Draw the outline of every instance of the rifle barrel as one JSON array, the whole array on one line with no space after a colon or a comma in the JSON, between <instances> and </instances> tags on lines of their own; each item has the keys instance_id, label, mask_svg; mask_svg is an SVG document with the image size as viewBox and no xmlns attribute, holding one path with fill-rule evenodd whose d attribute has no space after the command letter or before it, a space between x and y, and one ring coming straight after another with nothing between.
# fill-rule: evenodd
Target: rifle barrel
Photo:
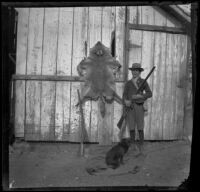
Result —
<instances>
[{"instance_id":1,"label":"rifle barrel","mask_svg":"<svg viewBox=\"0 0 200 192\"><path fill-rule=\"evenodd\" d=\"M154 66L144 80L140 87L138 88L137 93L139 93L146 82L149 77L152 73L156 67Z\"/></svg>"}]
</instances>

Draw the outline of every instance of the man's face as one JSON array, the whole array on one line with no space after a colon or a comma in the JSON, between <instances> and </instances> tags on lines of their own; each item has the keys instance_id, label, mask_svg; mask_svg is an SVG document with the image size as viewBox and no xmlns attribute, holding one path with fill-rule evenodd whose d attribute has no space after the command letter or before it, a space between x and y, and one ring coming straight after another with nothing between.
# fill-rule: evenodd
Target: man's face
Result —
<instances>
[{"instance_id":1,"label":"man's face","mask_svg":"<svg viewBox=\"0 0 200 192\"><path fill-rule=\"evenodd\" d=\"M133 71L132 69L132 74L133 78L135 78L139 77L141 72L139 71L141 70L135 69Z\"/></svg>"}]
</instances>

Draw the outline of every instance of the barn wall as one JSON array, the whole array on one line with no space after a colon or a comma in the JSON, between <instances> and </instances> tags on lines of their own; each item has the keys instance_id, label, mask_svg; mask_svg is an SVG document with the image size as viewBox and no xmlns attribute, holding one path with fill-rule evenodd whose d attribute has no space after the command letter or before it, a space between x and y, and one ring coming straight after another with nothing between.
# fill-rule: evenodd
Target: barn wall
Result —
<instances>
[{"instance_id":1,"label":"barn wall","mask_svg":"<svg viewBox=\"0 0 200 192\"><path fill-rule=\"evenodd\" d=\"M111 33L114 32L116 39L116 57L123 64L123 48L125 12L125 7L77 7L75 8L18 8L19 15L18 20L17 63L16 74L21 75L40 75L63 76L70 76L74 77L78 76L76 67L83 58L89 53L89 49L98 41L103 41L101 42L109 48L111 44ZM16 112L15 121L16 137L25 137L26 140L79 141L80 116L79 109L74 106L78 102L77 89L81 90L82 82L76 81L62 81L16 80L16 104L15 108ZM117 133L118 129L114 125L121 115L120 106L116 102L106 105L107 114L106 118L102 119L98 107L98 103L88 101L84 106L84 112L86 128L90 142L110 143L112 139L118 141ZM117 83L116 90L121 94L121 89L122 83ZM123 72L118 73L118 79L123 78Z\"/></svg>"},{"instance_id":2,"label":"barn wall","mask_svg":"<svg viewBox=\"0 0 200 192\"><path fill-rule=\"evenodd\" d=\"M102 41L102 43L109 47L111 43L111 32L115 33L116 58L122 64L122 68L119 74L117 74L116 91L121 97L124 85L123 81L126 73L127 65L131 65L135 61L141 61L145 71L142 75L144 78L154 64L158 67L152 76L148 81L153 91L153 98L148 101L148 114L145 118L145 139L170 139L179 138L182 133L183 105L183 89L176 87L181 83L185 76L186 64L186 51L187 37L184 35L179 35L131 30L129 34L129 39L133 46L129 49L128 56L128 62L125 64L125 51L124 47L125 35L125 7L70 7L66 8L18 8L19 15L18 20L17 57L16 74L27 75L36 75L69 76L74 77L78 76L76 68L80 61L89 53L89 49L98 41ZM77 89L81 90L83 82L77 81L62 81L16 80L15 85L15 95L16 99L15 108L15 129L17 137L23 137L27 140L66 141L80 141L80 118L79 109L74 106L78 102ZM102 119L98 107L98 102L88 101L83 107L87 132L90 141L105 144L118 141L118 135L119 131L116 125L122 113L122 108L118 103L106 104L106 109L107 113L106 118ZM129 23L150 24L163 26L180 27L180 23L176 22L171 18L160 10L149 6L128 7L129 11Z\"/></svg>"}]
</instances>

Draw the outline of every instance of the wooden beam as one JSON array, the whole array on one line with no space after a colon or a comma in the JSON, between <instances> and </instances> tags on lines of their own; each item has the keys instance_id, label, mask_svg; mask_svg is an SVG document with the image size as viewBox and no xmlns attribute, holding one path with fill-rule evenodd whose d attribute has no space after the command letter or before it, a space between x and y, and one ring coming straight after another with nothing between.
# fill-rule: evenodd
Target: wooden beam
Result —
<instances>
[{"instance_id":1,"label":"wooden beam","mask_svg":"<svg viewBox=\"0 0 200 192\"><path fill-rule=\"evenodd\" d=\"M77 2L73 1L69 2L49 2L46 1L42 2L2 2L2 6L15 7L76 7L86 7L91 6L89 7L104 6L134 6L149 5L149 2L134 1L127 2L129 1L118 1L120 2L106 1L93 2L91 1L85 2L81 1ZM156 2L150 4L153 5L158 5L158 3ZM169 4L168 2L164 3L163 1L162 4ZM170 4L172 4L171 2Z\"/></svg>"},{"instance_id":2,"label":"wooden beam","mask_svg":"<svg viewBox=\"0 0 200 192\"><path fill-rule=\"evenodd\" d=\"M79 81L84 82L84 79L80 78L82 77L76 76L62 76L46 75L13 75L12 78L12 80L29 80L34 81L32 80L41 81ZM123 82L123 79L115 79L115 82Z\"/></svg>"},{"instance_id":3,"label":"wooden beam","mask_svg":"<svg viewBox=\"0 0 200 192\"><path fill-rule=\"evenodd\" d=\"M13 75L12 78L14 80L31 80L46 81L84 81L82 80L81 79L81 78L77 76L71 77L73 76L62 76L46 75Z\"/></svg>"},{"instance_id":4,"label":"wooden beam","mask_svg":"<svg viewBox=\"0 0 200 192\"><path fill-rule=\"evenodd\" d=\"M190 25L191 21L191 17L189 16L180 9L181 8L176 5L160 5L161 8L167 12L167 13L172 15L173 16L181 22L182 22L182 24Z\"/></svg>"},{"instance_id":5,"label":"wooden beam","mask_svg":"<svg viewBox=\"0 0 200 192\"><path fill-rule=\"evenodd\" d=\"M130 24L129 22L129 29L138 30L150 31L159 32L171 33L178 34L186 34L186 31L182 28L167 27L159 26L152 25L138 24L140 25L136 24Z\"/></svg>"},{"instance_id":6,"label":"wooden beam","mask_svg":"<svg viewBox=\"0 0 200 192\"><path fill-rule=\"evenodd\" d=\"M161 8L166 12L182 23L183 27L184 25L185 30L188 35L191 35L191 17L187 15L182 12L181 11L176 5L160 5Z\"/></svg>"}]
</instances>

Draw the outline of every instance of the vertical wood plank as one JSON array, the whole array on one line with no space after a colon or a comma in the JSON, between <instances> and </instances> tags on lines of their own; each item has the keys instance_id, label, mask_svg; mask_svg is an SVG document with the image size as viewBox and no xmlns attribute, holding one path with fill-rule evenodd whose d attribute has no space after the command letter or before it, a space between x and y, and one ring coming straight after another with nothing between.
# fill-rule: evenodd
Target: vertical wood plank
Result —
<instances>
[{"instance_id":1,"label":"vertical wood plank","mask_svg":"<svg viewBox=\"0 0 200 192\"><path fill-rule=\"evenodd\" d=\"M27 46L28 28L29 10L29 8L19 8L18 11L18 19L17 36L17 45L16 62L16 74L26 74L26 64Z\"/></svg>"},{"instance_id":2,"label":"vertical wood plank","mask_svg":"<svg viewBox=\"0 0 200 192\"><path fill-rule=\"evenodd\" d=\"M19 80L15 82L15 136L18 137L24 137L24 127L25 111L25 81L21 80Z\"/></svg>"},{"instance_id":3,"label":"vertical wood plank","mask_svg":"<svg viewBox=\"0 0 200 192\"><path fill-rule=\"evenodd\" d=\"M41 82L37 81L28 81L26 85L26 115L25 134L25 139L28 140L40 140L40 107L41 97L40 99L41 91Z\"/></svg>"},{"instance_id":4,"label":"vertical wood plank","mask_svg":"<svg viewBox=\"0 0 200 192\"><path fill-rule=\"evenodd\" d=\"M171 126L167 129L169 129L169 139L173 139L174 138L173 136L174 130L173 132L174 128L174 119L175 113L174 109L175 99L175 91L176 87L175 80L175 74L176 76L174 69L175 69L175 65L176 65L174 61L175 61L175 52L176 48L175 35L171 35L171 42L170 41L170 37L169 40L169 44L171 43L171 46L169 46L169 50L171 47L171 59L169 54L168 56L169 58L169 62L171 62L171 106L172 104L171 109Z\"/></svg>"},{"instance_id":5,"label":"vertical wood plank","mask_svg":"<svg viewBox=\"0 0 200 192\"><path fill-rule=\"evenodd\" d=\"M101 25L102 13L102 7L89 7L89 24L88 39L88 44L89 48L93 47L98 41L101 41L102 37ZM94 141L99 142L99 128L100 130L98 123L98 102L94 101L93 101L91 103L91 124L92 136L94 137Z\"/></svg>"},{"instance_id":6,"label":"vertical wood plank","mask_svg":"<svg viewBox=\"0 0 200 192\"><path fill-rule=\"evenodd\" d=\"M91 134L91 138L90 136L91 142L99 142L98 137L98 133L99 135L98 130L98 102L92 101L91 104L90 120Z\"/></svg>"},{"instance_id":7,"label":"vertical wood plank","mask_svg":"<svg viewBox=\"0 0 200 192\"><path fill-rule=\"evenodd\" d=\"M173 67L172 69L173 71L172 78L173 76L172 81L173 81L172 85L172 89L173 95L172 93L173 101L173 127L170 131L170 137L171 139L175 139L176 138L175 135L177 125L176 121L177 123L177 111L176 107L177 99L176 97L177 93L177 81L178 69L179 71L178 66L179 59L178 57L179 53L178 55L178 43L179 43L178 39L178 35L176 34L174 35L173 35L172 39L174 47L174 48L172 56Z\"/></svg>"},{"instance_id":8,"label":"vertical wood plank","mask_svg":"<svg viewBox=\"0 0 200 192\"><path fill-rule=\"evenodd\" d=\"M58 25L58 8L45 8L44 28L44 32L43 49L43 54L42 73L44 75L55 75L56 73L56 69L57 47L57 43Z\"/></svg>"},{"instance_id":9,"label":"vertical wood plank","mask_svg":"<svg viewBox=\"0 0 200 192\"><path fill-rule=\"evenodd\" d=\"M142 7L141 14L142 12L141 17L141 24L146 24L153 25L154 23L154 8L151 6L142 6L141 9Z\"/></svg>"},{"instance_id":10,"label":"vertical wood plank","mask_svg":"<svg viewBox=\"0 0 200 192\"><path fill-rule=\"evenodd\" d=\"M89 46L90 48L94 46L98 41L102 41L102 30L101 32L102 26L102 7L89 7L89 34L88 32L89 36Z\"/></svg>"},{"instance_id":11,"label":"vertical wood plank","mask_svg":"<svg viewBox=\"0 0 200 192\"><path fill-rule=\"evenodd\" d=\"M142 22L142 6L137 6L137 20L138 24L141 24Z\"/></svg>"},{"instance_id":12,"label":"vertical wood plank","mask_svg":"<svg viewBox=\"0 0 200 192\"><path fill-rule=\"evenodd\" d=\"M141 73L141 77L144 78L145 78L153 66L154 60L154 33L152 32L142 31L142 43L141 60L141 64L144 69L145 70ZM153 7L151 6L141 6L141 24L152 25L154 25L155 19L155 11ZM145 112L144 122L144 135L145 139L150 139L151 127L151 113L152 102L152 98L146 101L145 105L147 105L148 112ZM149 85L152 91L153 86L153 82L152 84L154 74L152 74L150 78L148 80Z\"/></svg>"},{"instance_id":13,"label":"vertical wood plank","mask_svg":"<svg viewBox=\"0 0 200 192\"><path fill-rule=\"evenodd\" d=\"M16 63L16 74L26 74L26 69L27 57L26 59L27 53L27 45L28 29L29 9L30 8L19 8L18 11L18 19L17 38L17 44ZM15 136L18 137L24 137L24 129L25 109L25 81L16 81L15 84Z\"/></svg>"},{"instance_id":14,"label":"vertical wood plank","mask_svg":"<svg viewBox=\"0 0 200 192\"><path fill-rule=\"evenodd\" d=\"M161 69L160 72L160 81L161 79L160 86L160 103L161 103L159 107L160 107L159 111L160 111L159 121L161 126L159 127L157 127L159 134L159 140L163 140L163 116L165 112L164 107L165 90L166 80L166 69L165 65L166 61L166 33L161 33L160 46L160 61L159 61Z\"/></svg>"},{"instance_id":15,"label":"vertical wood plank","mask_svg":"<svg viewBox=\"0 0 200 192\"><path fill-rule=\"evenodd\" d=\"M128 20L129 18L128 22L132 24L137 24L138 22L138 21L137 6L128 6L129 13L129 17Z\"/></svg>"},{"instance_id":16,"label":"vertical wood plank","mask_svg":"<svg viewBox=\"0 0 200 192\"><path fill-rule=\"evenodd\" d=\"M125 35L125 6L119 6L121 7L116 7L116 39L116 58L120 63L122 66L118 75L118 79L119 78L123 79L124 77L124 71L125 59L124 61L125 53L124 45Z\"/></svg>"},{"instance_id":17,"label":"vertical wood plank","mask_svg":"<svg viewBox=\"0 0 200 192\"><path fill-rule=\"evenodd\" d=\"M29 25L28 43L27 68L27 74L29 75L33 74L36 75L40 75L41 73L42 57L42 50L43 30L43 26L44 8L30 8ZM26 84L26 117L25 138L27 140L39 140L40 138L40 98L41 82L35 81L27 81Z\"/></svg>"},{"instance_id":18,"label":"vertical wood plank","mask_svg":"<svg viewBox=\"0 0 200 192\"><path fill-rule=\"evenodd\" d=\"M184 35L179 35L179 41L178 48L180 56L179 55L178 69L179 69L177 77L177 93L176 97L177 101L176 103L177 115L177 125L175 133L175 137L178 139L182 139L183 135L183 126L184 112L184 108L185 102L184 104L185 98L185 93L186 71L187 53L187 37Z\"/></svg>"},{"instance_id":19,"label":"vertical wood plank","mask_svg":"<svg viewBox=\"0 0 200 192\"><path fill-rule=\"evenodd\" d=\"M73 8L69 7L65 8L60 8L59 19L59 23L58 42L58 47L57 66L57 75L71 75L71 66L72 48L72 35L73 17Z\"/></svg>"},{"instance_id":20,"label":"vertical wood plank","mask_svg":"<svg viewBox=\"0 0 200 192\"><path fill-rule=\"evenodd\" d=\"M187 42L187 48L186 55L187 53L186 70L186 77L184 89L184 94L185 98L184 105L184 111L183 128L183 137L184 137L189 134L191 134L192 133L188 131L192 131L192 124L193 124L192 120L193 116L191 119L191 121L188 121L188 116L190 112L190 110L188 110L192 103L192 91L191 72L192 69L190 61L191 59L191 39L188 35L186 38ZM191 116L193 115L192 113Z\"/></svg>"},{"instance_id":21,"label":"vertical wood plank","mask_svg":"<svg viewBox=\"0 0 200 192\"><path fill-rule=\"evenodd\" d=\"M73 84L71 84L71 103L70 123L70 136L69 141L74 142L79 142L80 140L80 128L81 130L80 123L81 125L80 118L80 112L79 107L74 106L78 103L78 99L77 90L80 89L80 83L78 82L73 82Z\"/></svg>"},{"instance_id":22,"label":"vertical wood plank","mask_svg":"<svg viewBox=\"0 0 200 192\"><path fill-rule=\"evenodd\" d=\"M100 112L100 110L98 110L98 140L100 145L108 145L112 144L112 140L113 126L113 104L105 104L105 116L103 119ZM98 108L100 108L100 102L98 102Z\"/></svg>"},{"instance_id":23,"label":"vertical wood plank","mask_svg":"<svg viewBox=\"0 0 200 192\"><path fill-rule=\"evenodd\" d=\"M75 7L74 10L74 20L73 39L73 56L72 71L72 75L74 76L78 76L77 67L77 66L85 56L85 41L87 41L87 35L88 9L87 7Z\"/></svg>"},{"instance_id":24,"label":"vertical wood plank","mask_svg":"<svg viewBox=\"0 0 200 192\"><path fill-rule=\"evenodd\" d=\"M55 124L55 140L59 140L66 141L70 140L70 83L68 82L57 82L56 87L56 105Z\"/></svg>"},{"instance_id":25,"label":"vertical wood plank","mask_svg":"<svg viewBox=\"0 0 200 192\"><path fill-rule=\"evenodd\" d=\"M133 63L141 63L142 53L142 34L143 32L139 30L130 30L129 33L129 41L130 45L128 46L132 46L129 49L129 55L128 62L128 66L131 67ZM128 79L131 79L132 77L131 71L129 69L128 71Z\"/></svg>"},{"instance_id":26,"label":"vertical wood plank","mask_svg":"<svg viewBox=\"0 0 200 192\"><path fill-rule=\"evenodd\" d=\"M57 46L58 24L58 8L45 8L44 29L43 49L43 53L42 74L45 75L52 75L56 74L57 51ZM41 140L54 140L55 138L55 107L56 101L55 103L56 83L54 82L50 82L46 81L48 82L42 82L41 107Z\"/></svg>"},{"instance_id":27,"label":"vertical wood plank","mask_svg":"<svg viewBox=\"0 0 200 192\"><path fill-rule=\"evenodd\" d=\"M144 70L141 74L141 76L144 80L148 74L153 67L154 63L154 32L150 32L144 31L143 33L143 37L142 42L143 40L142 47L142 59L141 63ZM150 139L151 127L151 114L152 116L151 112L152 102L151 104L152 98L151 98L146 101L148 111L145 113L144 122L145 120L144 131L145 139ZM153 91L153 78L154 74L152 74L147 81L149 85L151 90ZM153 92L153 96L154 98L154 94Z\"/></svg>"},{"instance_id":28,"label":"vertical wood plank","mask_svg":"<svg viewBox=\"0 0 200 192\"><path fill-rule=\"evenodd\" d=\"M159 45L160 41L159 37L159 33L155 33L154 35L155 35L154 43L155 43L154 63L156 66L156 68L154 72L153 85L153 96L152 100L151 117L151 126L150 139L158 139L159 136L157 132L157 126L160 127L160 123L158 126L159 121L158 116L160 115L160 111L159 110L158 105L160 105L160 101L159 96L160 92L159 90L160 86L160 82L161 80L159 77L160 72L159 57L160 52Z\"/></svg>"},{"instance_id":29,"label":"vertical wood plank","mask_svg":"<svg viewBox=\"0 0 200 192\"><path fill-rule=\"evenodd\" d=\"M112 33L115 29L115 7L103 7L102 14L102 42L106 47L111 48L111 35Z\"/></svg>"},{"instance_id":30,"label":"vertical wood plank","mask_svg":"<svg viewBox=\"0 0 200 192\"><path fill-rule=\"evenodd\" d=\"M42 86L41 101L41 134L40 138L41 140L50 141L54 141L55 137L55 82L51 82L45 81L46 82L42 82Z\"/></svg>"},{"instance_id":31,"label":"vertical wood plank","mask_svg":"<svg viewBox=\"0 0 200 192\"><path fill-rule=\"evenodd\" d=\"M27 74L32 75L37 75L41 74L42 54L42 49L43 31L44 8L30 8L29 25L28 43L27 68Z\"/></svg>"},{"instance_id":32,"label":"vertical wood plank","mask_svg":"<svg viewBox=\"0 0 200 192\"><path fill-rule=\"evenodd\" d=\"M170 133L171 135L171 130L173 127L173 112L174 114L173 107L173 93L172 89L173 79L173 61L172 54L174 50L173 41L173 34L167 34L167 38L166 53L166 76L165 81L164 96L165 94L164 101L163 99L164 105L163 126L163 138L164 140L168 140L171 139Z\"/></svg>"},{"instance_id":33,"label":"vertical wood plank","mask_svg":"<svg viewBox=\"0 0 200 192\"><path fill-rule=\"evenodd\" d=\"M72 46L72 37L73 15L73 8L60 8L58 30L59 28L58 35L58 40L57 71L57 75L61 76L64 75L71 75L71 68ZM69 140L70 134L70 82L56 82L56 101L55 122L55 140L60 140L58 141L65 140L65 141Z\"/></svg>"},{"instance_id":34,"label":"vertical wood plank","mask_svg":"<svg viewBox=\"0 0 200 192\"><path fill-rule=\"evenodd\" d=\"M163 124L162 119L164 111L163 110L164 87L165 75L165 59L166 39L166 34L164 33L155 33L155 64L157 67L157 68L154 72L153 89L153 93L154 97L152 99L152 112L151 112L153 115L151 119L151 139L161 140L163 137Z\"/></svg>"}]
</instances>

